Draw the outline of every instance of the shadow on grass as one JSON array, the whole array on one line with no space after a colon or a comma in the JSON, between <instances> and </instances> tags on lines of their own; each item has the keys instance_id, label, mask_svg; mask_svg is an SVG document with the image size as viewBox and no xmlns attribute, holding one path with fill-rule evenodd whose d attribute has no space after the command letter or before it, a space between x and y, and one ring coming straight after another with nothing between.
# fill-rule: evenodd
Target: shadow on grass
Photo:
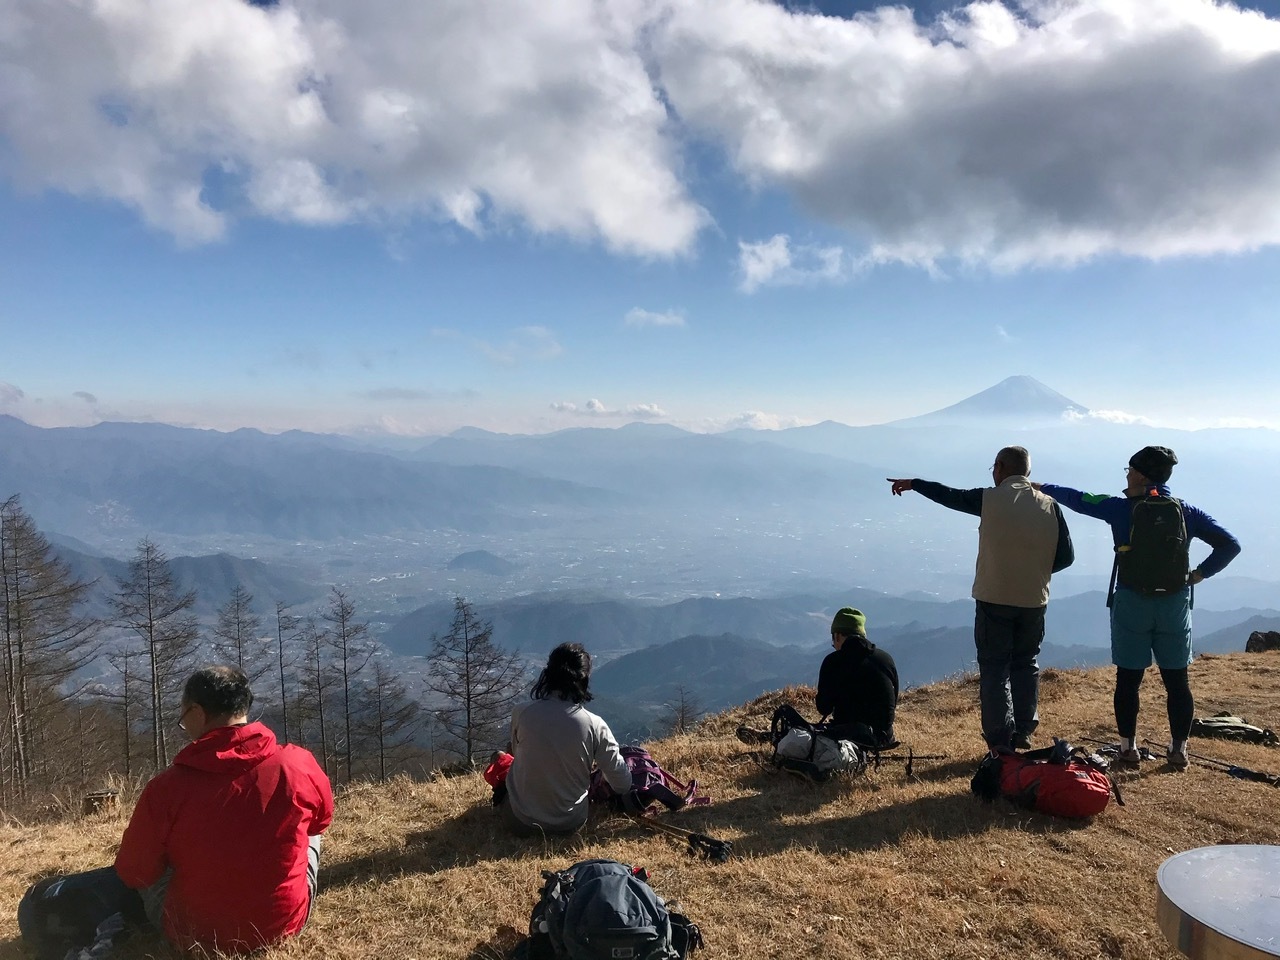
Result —
<instances>
[{"instance_id":1,"label":"shadow on grass","mask_svg":"<svg viewBox=\"0 0 1280 960\"><path fill-rule=\"evenodd\" d=\"M503 960L510 955L512 950L525 938L526 934L509 925L505 925L497 928L493 937L486 941L478 942L467 956L467 960Z\"/></svg>"},{"instance_id":2,"label":"shadow on grass","mask_svg":"<svg viewBox=\"0 0 1280 960\"><path fill-rule=\"evenodd\" d=\"M575 856L585 845L594 841L599 820L595 817L577 835L518 838L506 831L498 814L489 804L475 806L431 829L408 834L402 843L369 851L353 859L337 860L322 864L319 879L320 891L375 880L382 881L408 873L431 873L485 861L519 857L537 849L545 857L581 859Z\"/></svg>"},{"instance_id":3,"label":"shadow on grass","mask_svg":"<svg viewBox=\"0 0 1280 960\"><path fill-rule=\"evenodd\" d=\"M14 938L10 939L0 940L0 960L29 960L34 957L34 953L29 953L24 949L23 941L19 938Z\"/></svg>"}]
</instances>

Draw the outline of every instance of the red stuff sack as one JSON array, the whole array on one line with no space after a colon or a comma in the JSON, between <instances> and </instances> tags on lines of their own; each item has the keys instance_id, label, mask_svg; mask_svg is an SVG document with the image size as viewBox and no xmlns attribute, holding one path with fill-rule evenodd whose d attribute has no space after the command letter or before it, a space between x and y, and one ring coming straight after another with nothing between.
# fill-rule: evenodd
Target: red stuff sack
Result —
<instances>
[{"instance_id":1,"label":"red stuff sack","mask_svg":"<svg viewBox=\"0 0 1280 960\"><path fill-rule=\"evenodd\" d=\"M1052 748L1020 754L1009 751L996 751L983 761L971 784L973 792L990 801L999 794L1023 807L1053 816L1076 819L1092 817L1105 810L1113 791L1120 806L1123 801L1103 762L1090 756L1081 748L1072 749L1065 741L1057 740Z\"/></svg>"}]
</instances>

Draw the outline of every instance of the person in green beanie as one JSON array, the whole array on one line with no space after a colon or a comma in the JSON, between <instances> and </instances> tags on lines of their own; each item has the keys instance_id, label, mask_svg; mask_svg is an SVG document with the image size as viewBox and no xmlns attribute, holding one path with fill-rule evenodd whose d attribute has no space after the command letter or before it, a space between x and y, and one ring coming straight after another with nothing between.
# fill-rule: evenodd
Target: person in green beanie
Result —
<instances>
[{"instance_id":1,"label":"person in green beanie","mask_svg":"<svg viewBox=\"0 0 1280 960\"><path fill-rule=\"evenodd\" d=\"M899 679L893 657L867 640L865 615L854 607L844 607L835 614L831 626L832 653L828 654L821 665L815 702L818 711L824 718L831 717L824 732L833 738L852 741L866 747L881 748L896 744L893 729L899 690Z\"/></svg>"}]
</instances>

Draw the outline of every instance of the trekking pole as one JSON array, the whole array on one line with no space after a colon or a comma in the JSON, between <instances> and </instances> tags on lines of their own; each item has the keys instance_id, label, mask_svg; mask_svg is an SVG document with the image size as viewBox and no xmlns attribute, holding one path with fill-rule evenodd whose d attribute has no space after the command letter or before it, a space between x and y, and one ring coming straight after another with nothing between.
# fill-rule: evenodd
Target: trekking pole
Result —
<instances>
[{"instance_id":1,"label":"trekking pole","mask_svg":"<svg viewBox=\"0 0 1280 960\"><path fill-rule=\"evenodd\" d=\"M689 854L709 860L714 863L723 863L728 861L732 853L732 842L715 838L651 818L628 814L628 818L646 829L686 840Z\"/></svg>"},{"instance_id":2,"label":"trekking pole","mask_svg":"<svg viewBox=\"0 0 1280 960\"><path fill-rule=\"evenodd\" d=\"M1188 757L1219 770L1234 778L1267 784L1274 787L1280 787L1280 776L1254 770L1217 759L1189 752ZM1154 745L1152 741L1144 740L1145 743Z\"/></svg>"},{"instance_id":3,"label":"trekking pole","mask_svg":"<svg viewBox=\"0 0 1280 960\"><path fill-rule=\"evenodd\" d=\"M886 754L874 753L871 762L873 768L878 770L881 762L897 762L906 761L904 776L909 779L913 776L914 761L925 760L944 760L949 759L949 755L915 755L910 747L907 755L897 754Z\"/></svg>"}]
</instances>

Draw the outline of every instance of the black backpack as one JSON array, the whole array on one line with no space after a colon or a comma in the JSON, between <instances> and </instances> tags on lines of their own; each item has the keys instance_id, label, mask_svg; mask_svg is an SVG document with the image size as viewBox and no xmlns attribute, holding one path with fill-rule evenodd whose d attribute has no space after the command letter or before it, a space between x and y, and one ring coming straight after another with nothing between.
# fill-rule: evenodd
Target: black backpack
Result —
<instances>
[{"instance_id":1,"label":"black backpack","mask_svg":"<svg viewBox=\"0 0 1280 960\"><path fill-rule=\"evenodd\" d=\"M684 960L690 951L703 946L700 930L685 917L670 911L648 883L646 871L611 860L591 858L559 871L543 871L544 883L540 899L531 913L529 939L521 944L511 956L535 960Z\"/></svg>"},{"instance_id":2,"label":"black backpack","mask_svg":"<svg viewBox=\"0 0 1280 960\"><path fill-rule=\"evenodd\" d=\"M132 930L145 924L146 920L141 898L136 891L125 886L113 867L105 867L83 873L45 878L29 887L18 906L17 916L20 934L39 960L62 960L69 951L97 948L108 952L112 946L125 940Z\"/></svg>"},{"instance_id":3,"label":"black backpack","mask_svg":"<svg viewBox=\"0 0 1280 960\"><path fill-rule=\"evenodd\" d=\"M1157 596L1179 592L1187 587L1189 571L1189 542L1182 503L1175 498L1164 496L1151 489L1148 495L1133 502L1129 542L1117 548L1108 605L1116 585L1147 595Z\"/></svg>"}]
</instances>

